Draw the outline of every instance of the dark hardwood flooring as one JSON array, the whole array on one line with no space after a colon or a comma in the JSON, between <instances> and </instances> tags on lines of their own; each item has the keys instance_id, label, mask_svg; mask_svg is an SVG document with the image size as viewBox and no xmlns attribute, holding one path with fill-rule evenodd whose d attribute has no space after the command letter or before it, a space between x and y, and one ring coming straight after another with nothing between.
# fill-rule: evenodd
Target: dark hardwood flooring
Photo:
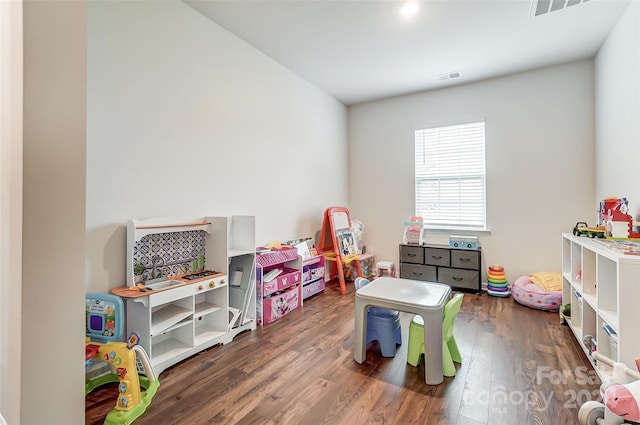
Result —
<instances>
[{"instance_id":1,"label":"dark hardwood flooring","mask_svg":"<svg viewBox=\"0 0 640 425\"><path fill-rule=\"evenodd\" d=\"M512 298L499 298L483 295L466 294L453 331L463 358L455 377L447 378L439 386L427 386L424 381L424 362L417 369L406 363L408 326L411 316L402 313L403 342L394 358L382 358L376 341L368 345L366 362L360 366L353 358L354 295L352 282L348 284L349 294L340 296L337 283L331 282L324 293L306 300L303 307L274 323L239 335L230 344L213 347L166 370L160 376L160 387L147 411L135 421L135 425L264 424L355 424L538 425L578 425L577 411L586 400L596 400L600 383L567 326L560 325L558 314L530 309L514 302ZM114 407L117 394L117 384L110 384L95 390L86 397L86 424L101 424L108 412Z\"/></svg>"}]
</instances>

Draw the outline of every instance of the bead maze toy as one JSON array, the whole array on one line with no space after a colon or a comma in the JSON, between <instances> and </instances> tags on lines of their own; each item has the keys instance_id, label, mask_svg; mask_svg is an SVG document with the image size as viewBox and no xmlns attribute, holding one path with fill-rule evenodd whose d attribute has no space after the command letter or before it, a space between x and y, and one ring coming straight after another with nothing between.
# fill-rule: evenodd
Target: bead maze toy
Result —
<instances>
[{"instance_id":1,"label":"bead maze toy","mask_svg":"<svg viewBox=\"0 0 640 425\"><path fill-rule=\"evenodd\" d=\"M601 384L600 394L605 404L595 401L588 401L581 406L578 413L578 418L581 425L618 425L628 423L638 423L640 419L640 374L621 363L615 362L609 358L595 351L591 354L595 360L613 368L612 381ZM640 359L636 359L636 365L640 367Z\"/></svg>"},{"instance_id":2,"label":"bead maze toy","mask_svg":"<svg viewBox=\"0 0 640 425\"><path fill-rule=\"evenodd\" d=\"M109 383L118 383L118 395L115 408L106 415L104 425L128 425L144 413L158 389L159 382L154 373L147 355L143 348L138 345L139 335L134 332L128 338L126 342L121 341L124 327L122 300L116 296L107 294L87 293L86 298L86 350L85 365L86 369L85 396L96 388Z\"/></svg>"}]
</instances>

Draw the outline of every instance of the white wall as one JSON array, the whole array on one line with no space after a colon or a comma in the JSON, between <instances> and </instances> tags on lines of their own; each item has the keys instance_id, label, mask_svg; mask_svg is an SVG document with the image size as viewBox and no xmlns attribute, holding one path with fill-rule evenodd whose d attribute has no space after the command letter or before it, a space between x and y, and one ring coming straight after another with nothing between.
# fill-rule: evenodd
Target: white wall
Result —
<instances>
[{"instance_id":1,"label":"white wall","mask_svg":"<svg viewBox=\"0 0 640 425\"><path fill-rule=\"evenodd\" d=\"M348 177L352 216L366 222L368 243L382 259L396 259L403 223L413 212L413 129L483 118L487 120L488 215L491 235L482 238L487 262L503 262L510 277L536 270L560 268L559 232L568 231L576 220L594 220L594 143L592 62L585 61L460 87L350 107L351 160L347 164L345 107L179 2L69 2L28 2L25 11L25 141L23 327L21 412L23 424L83 423L82 319L84 290L104 291L124 283L125 220L163 215L256 214L258 221L258 242L307 235L319 227L323 209L330 205L346 205ZM598 80L598 117L609 130L598 129L599 146L617 143L619 123L600 115L617 105L602 100L602 90L635 90L637 118L638 6L632 6L596 61ZM635 69L619 84L604 76L630 58ZM54 347L67 364L62 368L42 360L41 347ZM4 329L7 283L3 273L0 283L3 328L0 335L3 348L10 332ZM620 186L605 183L599 172L597 200ZM631 200L640 199L637 184L621 189ZM636 119L624 123L629 133L638 135ZM87 102L84 108L84 67L87 58ZM7 382L4 374L1 383L3 409ZM16 307L11 306L11 326L17 324ZM17 349L0 358L15 361ZM8 243L2 215L2 244ZM623 180L635 182L631 167ZM635 103L628 99L619 114ZM88 28L83 14L88 6Z\"/></svg>"},{"instance_id":2,"label":"white wall","mask_svg":"<svg viewBox=\"0 0 640 425\"><path fill-rule=\"evenodd\" d=\"M414 214L414 129L486 119L487 220L491 235L480 237L485 264L499 263L504 265L509 279L513 280L523 274L545 270L561 272L561 252L560 233L571 231L576 221L593 221L595 217L593 198L594 174L593 61L581 61L467 85L362 104L349 108L350 162L349 186L351 214L364 222L367 245L373 248L378 260L398 261L398 244L402 242L403 223ZM428 236L429 242L448 243L448 233Z\"/></svg>"},{"instance_id":3,"label":"white wall","mask_svg":"<svg viewBox=\"0 0 640 425\"><path fill-rule=\"evenodd\" d=\"M125 284L126 220L161 216L256 215L256 239L259 244L313 235L320 228L324 207L346 204L347 115L345 106L248 45L182 2L167 1L131 2L93 1L89 3L87 186L87 289L100 292Z\"/></svg>"},{"instance_id":4,"label":"white wall","mask_svg":"<svg viewBox=\"0 0 640 425\"><path fill-rule=\"evenodd\" d=\"M82 357L85 291L106 292L125 283L125 224L127 219L169 215L256 214L259 241L312 235L320 225L325 206L346 203L346 107L207 20L182 2L33 1L25 3L24 235L22 385L20 399L22 424L73 424L84 422L84 366ZM43 349L55 360L43 360Z\"/></svg>"},{"instance_id":5,"label":"white wall","mask_svg":"<svg viewBox=\"0 0 640 425\"><path fill-rule=\"evenodd\" d=\"M596 138L596 178L595 199L596 205L603 197L628 197L630 210L636 216L640 215L640 178L638 171L640 158L640 3L632 2L600 50L595 60Z\"/></svg>"},{"instance_id":6,"label":"white wall","mask_svg":"<svg viewBox=\"0 0 640 425\"><path fill-rule=\"evenodd\" d=\"M0 2L0 416L12 425L21 423L20 416L22 317L22 198L23 181L22 148L22 116L23 96L22 92L23 72L22 1Z\"/></svg>"},{"instance_id":7,"label":"white wall","mask_svg":"<svg viewBox=\"0 0 640 425\"><path fill-rule=\"evenodd\" d=\"M85 313L84 300L85 212L86 2L72 0L56 2L24 1L24 184L22 360L21 416L23 425L83 424L84 386L84 331Z\"/></svg>"}]
</instances>

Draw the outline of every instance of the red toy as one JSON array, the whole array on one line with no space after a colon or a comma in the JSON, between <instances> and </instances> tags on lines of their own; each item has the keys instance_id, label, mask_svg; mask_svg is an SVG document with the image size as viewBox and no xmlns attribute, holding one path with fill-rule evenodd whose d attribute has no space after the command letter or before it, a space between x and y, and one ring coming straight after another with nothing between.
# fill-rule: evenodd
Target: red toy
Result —
<instances>
[{"instance_id":1,"label":"red toy","mask_svg":"<svg viewBox=\"0 0 640 425\"><path fill-rule=\"evenodd\" d=\"M600 208L598 212L598 225L604 225L606 230L605 234L607 238L622 239L640 239L640 222L634 222L633 217L629 214L628 201L626 198L620 198L610 197L600 201Z\"/></svg>"}]
</instances>

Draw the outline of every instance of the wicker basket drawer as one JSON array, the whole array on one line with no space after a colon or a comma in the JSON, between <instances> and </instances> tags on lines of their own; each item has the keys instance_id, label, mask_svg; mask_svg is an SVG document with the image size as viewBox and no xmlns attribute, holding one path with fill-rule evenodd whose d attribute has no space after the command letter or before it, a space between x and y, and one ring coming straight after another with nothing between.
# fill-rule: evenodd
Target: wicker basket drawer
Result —
<instances>
[{"instance_id":1,"label":"wicker basket drawer","mask_svg":"<svg viewBox=\"0 0 640 425\"><path fill-rule=\"evenodd\" d=\"M403 278L416 280L436 282L437 275L435 266L429 266L413 264L401 263L400 266L400 277Z\"/></svg>"}]
</instances>

